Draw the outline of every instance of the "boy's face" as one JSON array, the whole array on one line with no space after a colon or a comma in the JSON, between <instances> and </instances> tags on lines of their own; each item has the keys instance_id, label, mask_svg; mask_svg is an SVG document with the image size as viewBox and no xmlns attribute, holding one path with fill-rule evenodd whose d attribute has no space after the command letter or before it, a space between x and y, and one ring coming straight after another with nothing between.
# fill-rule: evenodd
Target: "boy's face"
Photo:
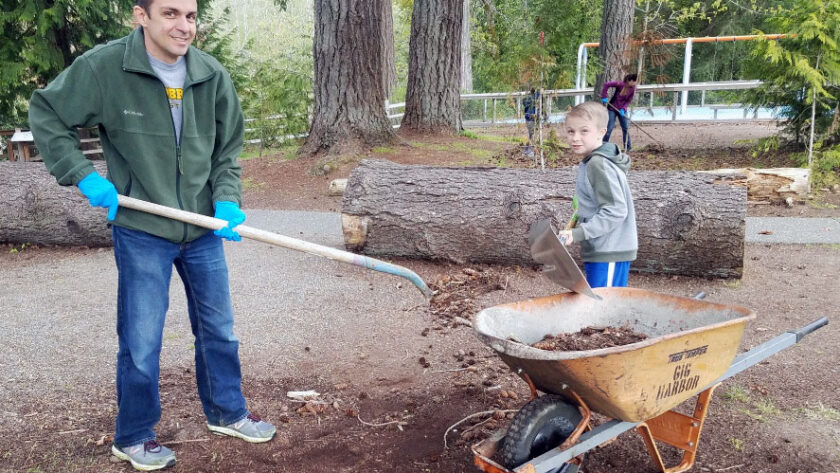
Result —
<instances>
[{"instance_id":1,"label":"boy's face","mask_svg":"<svg viewBox=\"0 0 840 473\"><path fill-rule=\"evenodd\" d=\"M566 117L565 126L567 139L573 153L580 156L586 156L602 145L602 139L606 132L606 128L599 128L593 121L577 116Z\"/></svg>"},{"instance_id":2,"label":"boy's face","mask_svg":"<svg viewBox=\"0 0 840 473\"><path fill-rule=\"evenodd\" d=\"M134 14L137 21L144 29L146 49L151 56L166 63L174 63L178 58L186 54L195 36L196 28L197 4L196 0L154 0L149 7L148 11L138 6L134 6Z\"/></svg>"}]
</instances>

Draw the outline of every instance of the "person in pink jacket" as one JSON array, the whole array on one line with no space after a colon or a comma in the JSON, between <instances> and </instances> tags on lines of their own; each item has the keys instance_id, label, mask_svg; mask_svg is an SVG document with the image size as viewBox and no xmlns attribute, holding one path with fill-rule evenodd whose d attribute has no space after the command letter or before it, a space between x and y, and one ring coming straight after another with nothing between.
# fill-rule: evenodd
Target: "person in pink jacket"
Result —
<instances>
[{"instance_id":1,"label":"person in pink jacket","mask_svg":"<svg viewBox=\"0 0 840 473\"><path fill-rule=\"evenodd\" d=\"M609 115L606 134L604 135L603 142L609 142L615 123L617 116L622 130L622 139L624 151L630 151L631 147L631 142L628 127L628 120L626 115L628 106L632 101L635 93L637 81L637 74L627 74L622 81L613 81L607 82L603 85L601 93L601 100L607 108ZM611 97L607 98L609 89L615 89Z\"/></svg>"}]
</instances>

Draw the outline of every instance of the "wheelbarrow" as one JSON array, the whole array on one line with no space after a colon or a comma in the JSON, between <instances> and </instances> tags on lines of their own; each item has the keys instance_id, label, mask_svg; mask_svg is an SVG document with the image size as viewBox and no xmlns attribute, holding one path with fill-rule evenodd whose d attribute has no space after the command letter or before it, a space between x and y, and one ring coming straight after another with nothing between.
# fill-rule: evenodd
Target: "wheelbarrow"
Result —
<instances>
[{"instance_id":1,"label":"wheelbarrow","mask_svg":"<svg viewBox=\"0 0 840 473\"><path fill-rule=\"evenodd\" d=\"M632 428L640 433L656 466L665 473L684 472L693 466L700 435L713 390L724 380L798 342L801 338L828 323L827 318L821 318L798 330L782 334L736 357L746 323L756 317L749 309L688 298L670 296L635 288L596 288L601 300L572 292L486 308L477 315L474 326L478 336L515 372L525 380L531 391L531 400L514 415L509 427L472 446L476 467L488 473L515 472L527 473L577 472L583 454ZM574 333L587 326L626 326L647 336L645 340L621 346L583 351L546 351L529 346L549 334ZM682 461L676 466L667 467L658 451L657 442L668 444L683 452ZM686 415L673 408L699 393L693 415ZM614 419L593 428L589 424L592 411Z\"/></svg>"}]
</instances>

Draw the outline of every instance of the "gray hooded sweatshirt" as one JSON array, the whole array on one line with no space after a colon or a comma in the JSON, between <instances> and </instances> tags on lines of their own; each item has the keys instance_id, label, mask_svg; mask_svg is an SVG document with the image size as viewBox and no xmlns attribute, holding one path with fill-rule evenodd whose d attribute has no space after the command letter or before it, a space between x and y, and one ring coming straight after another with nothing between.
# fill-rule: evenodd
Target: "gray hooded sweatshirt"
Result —
<instances>
[{"instance_id":1,"label":"gray hooded sweatshirt","mask_svg":"<svg viewBox=\"0 0 840 473\"><path fill-rule=\"evenodd\" d=\"M604 143L584 159L579 165L576 183L576 195L578 199L578 224L572 231L573 241L581 243L581 254L584 262L615 262L632 261L636 259L638 244L634 207L631 192L628 185L627 176L631 161L629 156L619 152L617 145L610 143Z\"/></svg>"}]
</instances>

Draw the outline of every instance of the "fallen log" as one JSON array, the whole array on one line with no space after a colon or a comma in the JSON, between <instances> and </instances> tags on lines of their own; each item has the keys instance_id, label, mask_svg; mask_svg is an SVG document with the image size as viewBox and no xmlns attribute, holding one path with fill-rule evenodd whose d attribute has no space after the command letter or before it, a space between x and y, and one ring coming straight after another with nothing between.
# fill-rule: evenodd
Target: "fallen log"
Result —
<instances>
[{"instance_id":1,"label":"fallen log","mask_svg":"<svg viewBox=\"0 0 840 473\"><path fill-rule=\"evenodd\" d=\"M49 174L43 162L0 162L0 198L4 204L0 208L0 243L26 243L42 245L91 246L111 246L111 232L107 226L106 209L92 208L75 186L59 186L54 177ZM96 162L95 166L101 175L105 175L106 169L104 162Z\"/></svg>"},{"instance_id":2,"label":"fallen log","mask_svg":"<svg viewBox=\"0 0 840 473\"><path fill-rule=\"evenodd\" d=\"M809 168L770 168L762 169L746 168L730 169L726 168L699 172L716 175L730 184L741 185L747 187L747 194L749 202L761 202L778 203L785 202L791 199L795 201L803 201L807 199L809 184Z\"/></svg>"},{"instance_id":3,"label":"fallen log","mask_svg":"<svg viewBox=\"0 0 840 473\"><path fill-rule=\"evenodd\" d=\"M459 263L471 262L533 265L526 237L530 224L540 218L553 217L561 227L572 215L571 203L577 170L573 167L544 171L514 168L405 166L381 160L365 160L350 174L342 202L342 222L345 244L349 250L377 256L447 260ZM715 176L693 172L671 171L631 171L629 180L634 197L639 239L638 259L630 266L633 271L724 278L741 277L743 268L746 194L745 188L716 182Z\"/></svg>"}]
</instances>

